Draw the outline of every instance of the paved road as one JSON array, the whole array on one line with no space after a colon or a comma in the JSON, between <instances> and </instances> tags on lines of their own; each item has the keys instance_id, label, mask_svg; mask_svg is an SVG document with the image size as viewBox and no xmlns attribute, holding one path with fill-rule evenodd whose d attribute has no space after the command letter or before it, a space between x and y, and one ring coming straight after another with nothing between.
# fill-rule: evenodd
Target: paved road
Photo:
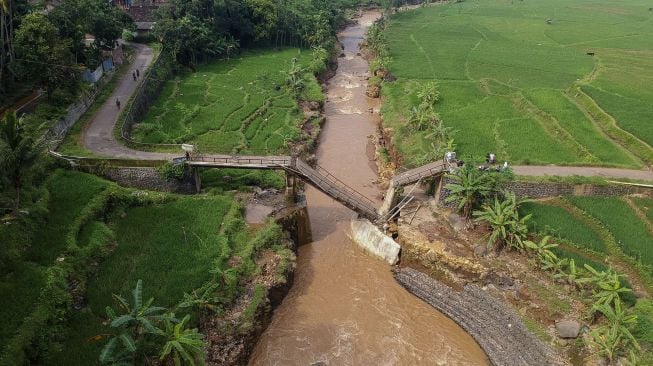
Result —
<instances>
[{"instance_id":1,"label":"paved road","mask_svg":"<svg viewBox=\"0 0 653 366\"><path fill-rule=\"evenodd\" d=\"M116 87L111 95L95 114L83 134L82 140L84 147L97 155L103 157L128 158L150 160L166 160L182 154L168 154L139 151L128 148L114 138L114 127L118 121L120 113L116 105L116 100L119 99L121 103L121 108L126 108L129 99L135 92L138 85L143 79L144 72L153 60L153 51L150 47L140 44L130 44L136 52L134 62L130 65L130 69L118 82ZM140 77L137 81L133 80L132 74L137 68L140 72Z\"/></svg>"},{"instance_id":2,"label":"paved road","mask_svg":"<svg viewBox=\"0 0 653 366\"><path fill-rule=\"evenodd\" d=\"M640 170L613 168L591 167L583 167L557 166L551 165L549 166L513 166L513 170L516 175L529 176L571 176L575 175L588 177L593 176L607 178L613 178L617 179L622 178L653 181L653 172L649 170Z\"/></svg>"},{"instance_id":3,"label":"paved road","mask_svg":"<svg viewBox=\"0 0 653 366\"><path fill-rule=\"evenodd\" d=\"M83 145L89 150L98 156L128 159L157 160L169 160L183 154L171 154L140 151L129 148L114 138L113 131L120 113L115 104L116 99L120 100L124 109L128 101L135 92L138 85L142 80L144 72L153 60L153 51L150 47L140 44L130 44L136 52L135 59L128 72L119 80L113 93L95 114L83 134ZM607 178L623 178L653 181L653 172L646 170L639 170L593 167L574 167L549 165L551 166L513 166L514 171L517 175L532 176L597 176ZM140 80L134 81L132 77L132 71L140 69L141 75Z\"/></svg>"}]
</instances>

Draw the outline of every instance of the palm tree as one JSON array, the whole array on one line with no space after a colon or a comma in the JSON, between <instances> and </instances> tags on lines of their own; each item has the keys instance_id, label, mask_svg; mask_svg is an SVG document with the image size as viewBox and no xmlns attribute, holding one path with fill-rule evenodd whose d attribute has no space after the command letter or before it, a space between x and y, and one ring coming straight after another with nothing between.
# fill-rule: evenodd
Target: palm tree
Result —
<instances>
[{"instance_id":1,"label":"palm tree","mask_svg":"<svg viewBox=\"0 0 653 366\"><path fill-rule=\"evenodd\" d=\"M160 359L170 365L181 366L183 361L184 364L193 366L200 365L204 365L204 354L203 350L205 346L203 339L203 335L195 328L191 329L185 327L190 319L190 315L186 315L181 321L175 319L173 313L164 319L164 328L161 335L165 336L166 341L160 353Z\"/></svg>"},{"instance_id":2,"label":"palm tree","mask_svg":"<svg viewBox=\"0 0 653 366\"><path fill-rule=\"evenodd\" d=\"M467 220L471 219L472 210L481 200L492 192L491 182L488 176L478 170L470 164L465 164L462 168L456 171L457 172L446 176L454 182L445 186L449 193L445 200L446 203L454 203L458 210L462 212L463 217Z\"/></svg>"},{"instance_id":3,"label":"palm tree","mask_svg":"<svg viewBox=\"0 0 653 366\"><path fill-rule=\"evenodd\" d=\"M22 120L17 118L15 112L8 112L0 122L0 174L8 178L15 191L14 206L14 215L17 215L21 204L21 191L25 182L25 178L31 168L37 161L47 146L48 142L43 132L44 124L31 130Z\"/></svg>"},{"instance_id":4,"label":"palm tree","mask_svg":"<svg viewBox=\"0 0 653 366\"><path fill-rule=\"evenodd\" d=\"M488 247L493 247L498 250L501 250L505 244L520 250L524 248L524 240L528 232L527 228L526 221L530 219L531 215L520 217L518 210L521 201L518 201L513 193L507 193L505 200L499 200L496 196L492 205L487 204L483 206L482 210L473 213L477 221L482 221L486 223L490 226L491 230L488 240Z\"/></svg>"}]
</instances>

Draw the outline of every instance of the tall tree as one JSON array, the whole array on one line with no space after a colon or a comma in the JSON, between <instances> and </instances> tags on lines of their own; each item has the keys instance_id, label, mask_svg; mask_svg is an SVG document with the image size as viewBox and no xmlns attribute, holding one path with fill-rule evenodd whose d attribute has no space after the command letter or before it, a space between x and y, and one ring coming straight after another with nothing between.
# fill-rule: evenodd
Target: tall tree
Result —
<instances>
[{"instance_id":1,"label":"tall tree","mask_svg":"<svg viewBox=\"0 0 653 366\"><path fill-rule=\"evenodd\" d=\"M43 152L47 145L47 141L43 133L43 128L30 128L23 124L21 120L17 118L15 112L6 113L0 124L0 174L8 179L15 192L13 208L14 210L14 215L17 215L21 204L21 194L26 178L29 172Z\"/></svg>"},{"instance_id":2,"label":"tall tree","mask_svg":"<svg viewBox=\"0 0 653 366\"><path fill-rule=\"evenodd\" d=\"M64 87L75 88L78 84L80 68L72 62L73 58L70 52L71 40L61 38L57 29L48 19L46 15L34 12L26 15L16 33L16 53L22 75L36 81L40 86L45 87L49 100L55 90Z\"/></svg>"}]
</instances>

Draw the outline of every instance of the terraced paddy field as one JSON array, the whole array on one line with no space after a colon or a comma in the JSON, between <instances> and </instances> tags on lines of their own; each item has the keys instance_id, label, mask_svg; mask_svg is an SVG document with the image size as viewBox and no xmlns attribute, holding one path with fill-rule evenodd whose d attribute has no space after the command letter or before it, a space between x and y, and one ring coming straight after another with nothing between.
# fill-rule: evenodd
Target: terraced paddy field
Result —
<instances>
[{"instance_id":1,"label":"terraced paddy field","mask_svg":"<svg viewBox=\"0 0 653 366\"><path fill-rule=\"evenodd\" d=\"M312 60L311 51L292 49L281 50L247 51L237 59L219 60L199 67L195 73L185 72L166 83L161 94L141 123L136 125L132 135L135 140L150 143L193 143L203 151L232 152L245 152L255 150L265 150L271 153L282 151L288 142L296 139L301 135L300 125L303 120L303 115L294 96L284 85L284 71L289 69L293 58L297 58L302 68L307 68ZM316 78L307 70L304 75L306 85L302 94L303 99L321 102L323 97Z\"/></svg>"},{"instance_id":2,"label":"terraced paddy field","mask_svg":"<svg viewBox=\"0 0 653 366\"><path fill-rule=\"evenodd\" d=\"M396 148L404 156L406 165L411 165L431 147L425 132L417 133L406 128L406 118L412 106L417 104L416 86L431 80L437 80L442 97L436 108L446 125L457 131L454 137L459 154L483 156L489 151L496 151L499 159L524 164L594 165L639 167L653 163L653 103L653 13L650 2L640 0L612 1L560 0L546 1L467 0L398 13L390 17L385 31L391 56L390 70L398 81L383 83L384 106L382 110L385 126L394 128Z\"/></svg>"}]
</instances>

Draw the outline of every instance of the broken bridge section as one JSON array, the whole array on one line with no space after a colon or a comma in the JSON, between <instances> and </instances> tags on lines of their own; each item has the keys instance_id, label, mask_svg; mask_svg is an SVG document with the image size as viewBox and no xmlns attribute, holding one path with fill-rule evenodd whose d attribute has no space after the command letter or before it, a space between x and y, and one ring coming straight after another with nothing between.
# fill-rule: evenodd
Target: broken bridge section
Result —
<instances>
[{"instance_id":1,"label":"broken bridge section","mask_svg":"<svg viewBox=\"0 0 653 366\"><path fill-rule=\"evenodd\" d=\"M178 163L184 163L190 167L261 169L283 170L288 174L299 178L356 212L362 217L378 224L388 219L401 203L396 202L398 197L398 191L404 186L418 182L423 179L441 175L449 171L449 164L444 161L438 161L401 173L393 178L381 208L377 209L375 202L357 191L320 166L313 167L297 157L287 156L249 156L227 155L194 155L173 160ZM196 173L196 182L200 181Z\"/></svg>"},{"instance_id":2,"label":"broken bridge section","mask_svg":"<svg viewBox=\"0 0 653 366\"><path fill-rule=\"evenodd\" d=\"M222 155L196 156L175 159L178 164L182 162L191 167L216 168L270 169L277 170L282 170L301 179L357 213L362 217L366 218L373 222L378 222L381 218L374 202L357 191L336 177L325 169L318 166L313 167L299 158L288 156L236 156ZM200 178L196 177L196 183Z\"/></svg>"}]
</instances>

